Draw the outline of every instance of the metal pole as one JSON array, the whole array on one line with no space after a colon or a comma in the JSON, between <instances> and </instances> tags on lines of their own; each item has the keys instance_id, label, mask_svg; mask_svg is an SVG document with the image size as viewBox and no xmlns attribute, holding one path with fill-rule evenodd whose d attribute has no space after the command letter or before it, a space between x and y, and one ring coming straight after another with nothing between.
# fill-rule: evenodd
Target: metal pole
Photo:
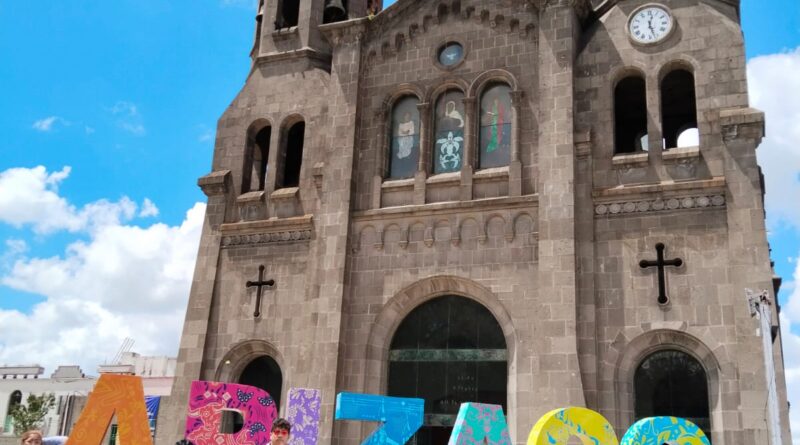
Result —
<instances>
[{"instance_id":1,"label":"metal pole","mask_svg":"<svg viewBox=\"0 0 800 445\"><path fill-rule=\"evenodd\" d=\"M770 445L782 445L779 411L778 403L777 390L771 331L771 301L768 293L765 289L760 295L754 295L750 289L746 289L746 293L751 310L751 316L759 315L765 367L765 375L768 392L767 395L767 403L768 425L770 441Z\"/></svg>"}]
</instances>

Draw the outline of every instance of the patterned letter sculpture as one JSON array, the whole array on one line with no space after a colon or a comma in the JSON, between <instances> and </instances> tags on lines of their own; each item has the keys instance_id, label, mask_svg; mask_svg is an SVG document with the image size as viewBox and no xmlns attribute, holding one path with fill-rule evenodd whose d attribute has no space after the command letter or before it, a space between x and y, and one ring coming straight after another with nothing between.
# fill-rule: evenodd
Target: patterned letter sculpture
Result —
<instances>
[{"instance_id":1,"label":"patterned letter sculpture","mask_svg":"<svg viewBox=\"0 0 800 445\"><path fill-rule=\"evenodd\" d=\"M613 428L603 416L596 412L585 408L572 407L554 410L544 415L534 426L529 436L527 445L567 445L570 437L578 437L584 445L618 445L618 440Z\"/></svg>"},{"instance_id":2,"label":"patterned letter sculpture","mask_svg":"<svg viewBox=\"0 0 800 445\"><path fill-rule=\"evenodd\" d=\"M709 441L704 433L698 426L687 420L680 418L664 416L647 418L638 421L626 432L621 441L621 445L661 445L665 443L675 443L679 445L710 445Z\"/></svg>"},{"instance_id":3,"label":"patterned letter sculpture","mask_svg":"<svg viewBox=\"0 0 800 445\"><path fill-rule=\"evenodd\" d=\"M288 398L287 419L292 427L289 445L317 445L320 416L321 392L316 389L291 388L288 393Z\"/></svg>"},{"instance_id":4,"label":"patterned letter sculpture","mask_svg":"<svg viewBox=\"0 0 800 445\"><path fill-rule=\"evenodd\" d=\"M68 439L67 445L101 445L106 432L115 413L118 420L118 431L120 443L132 445L152 445L147 413L142 385L140 377L102 374L98 380L88 399L86 406Z\"/></svg>"},{"instance_id":5,"label":"patterned letter sculpture","mask_svg":"<svg viewBox=\"0 0 800 445\"><path fill-rule=\"evenodd\" d=\"M365 394L345 393L339 393L336 400L335 419L340 420L357 420L383 422L380 427L364 441L362 445L404 445L419 428L423 424L424 399L391 397Z\"/></svg>"},{"instance_id":6,"label":"patterned letter sculpture","mask_svg":"<svg viewBox=\"0 0 800 445\"><path fill-rule=\"evenodd\" d=\"M186 425L185 438L196 445L265 445L269 443L269 430L273 422L277 417L277 411L274 401L266 391L246 385L203 381L193 381L191 388ZM222 415L225 410L239 411L244 419L244 426L239 432L232 434L219 433L222 422Z\"/></svg>"},{"instance_id":7,"label":"patterned letter sculpture","mask_svg":"<svg viewBox=\"0 0 800 445\"><path fill-rule=\"evenodd\" d=\"M484 441L491 445L512 445L509 434L506 420L501 406L469 402L461 405L448 445L483 445Z\"/></svg>"}]
</instances>

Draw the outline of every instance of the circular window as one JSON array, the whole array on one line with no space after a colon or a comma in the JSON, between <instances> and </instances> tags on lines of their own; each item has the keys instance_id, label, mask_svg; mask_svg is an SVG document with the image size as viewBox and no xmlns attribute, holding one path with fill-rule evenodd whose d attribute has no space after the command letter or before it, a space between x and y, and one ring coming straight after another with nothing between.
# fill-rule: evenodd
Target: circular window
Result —
<instances>
[{"instance_id":1,"label":"circular window","mask_svg":"<svg viewBox=\"0 0 800 445\"><path fill-rule=\"evenodd\" d=\"M464 49L462 45L456 42L447 42L439 51L438 60L441 65L445 67L452 67L461 62L464 56Z\"/></svg>"}]
</instances>

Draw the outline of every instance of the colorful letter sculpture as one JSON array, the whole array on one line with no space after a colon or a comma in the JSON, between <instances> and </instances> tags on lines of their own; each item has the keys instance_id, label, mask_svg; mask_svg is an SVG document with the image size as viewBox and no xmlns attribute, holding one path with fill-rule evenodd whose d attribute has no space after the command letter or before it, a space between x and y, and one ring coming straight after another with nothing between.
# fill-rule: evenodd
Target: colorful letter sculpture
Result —
<instances>
[{"instance_id":1,"label":"colorful letter sculpture","mask_svg":"<svg viewBox=\"0 0 800 445\"><path fill-rule=\"evenodd\" d=\"M266 391L246 385L203 381L194 381L191 386L185 434L185 438L196 445L267 445L270 440L270 430L272 423L277 417L277 410L273 399ZM244 419L244 427L235 434L219 433L222 422L222 415L225 410L239 411Z\"/></svg>"},{"instance_id":2,"label":"colorful letter sculpture","mask_svg":"<svg viewBox=\"0 0 800 445\"><path fill-rule=\"evenodd\" d=\"M68 439L67 445L102 445L103 439L114 415L117 415L119 442L128 445L152 445L147 413L144 400L144 395L140 377L102 374L98 380L88 399L86 406Z\"/></svg>"},{"instance_id":3,"label":"colorful letter sculpture","mask_svg":"<svg viewBox=\"0 0 800 445\"><path fill-rule=\"evenodd\" d=\"M668 442L680 445L711 445L703 431L693 423L687 420L680 418L663 416L647 418L637 421L626 433L623 437L620 445L661 445Z\"/></svg>"},{"instance_id":4,"label":"colorful letter sculpture","mask_svg":"<svg viewBox=\"0 0 800 445\"><path fill-rule=\"evenodd\" d=\"M362 445L404 445L422 425L424 412L424 400L416 398L404 398L352 393L339 393L336 400L335 419L340 420L357 420L382 422L381 426L362 443Z\"/></svg>"},{"instance_id":5,"label":"colorful letter sculpture","mask_svg":"<svg viewBox=\"0 0 800 445\"><path fill-rule=\"evenodd\" d=\"M551 411L540 418L531 431L526 445L567 445L570 437L578 437L584 445L618 445L618 440L613 428L603 416L596 412L585 408L571 407Z\"/></svg>"},{"instance_id":6,"label":"colorful letter sculpture","mask_svg":"<svg viewBox=\"0 0 800 445\"><path fill-rule=\"evenodd\" d=\"M319 390L315 389L291 388L288 392L288 404L286 417L292 427L289 445L317 445L320 416L321 394Z\"/></svg>"},{"instance_id":7,"label":"colorful letter sculpture","mask_svg":"<svg viewBox=\"0 0 800 445\"><path fill-rule=\"evenodd\" d=\"M462 403L460 408L448 445L483 445L484 441L492 445L512 445L506 420L501 406L475 403Z\"/></svg>"}]
</instances>

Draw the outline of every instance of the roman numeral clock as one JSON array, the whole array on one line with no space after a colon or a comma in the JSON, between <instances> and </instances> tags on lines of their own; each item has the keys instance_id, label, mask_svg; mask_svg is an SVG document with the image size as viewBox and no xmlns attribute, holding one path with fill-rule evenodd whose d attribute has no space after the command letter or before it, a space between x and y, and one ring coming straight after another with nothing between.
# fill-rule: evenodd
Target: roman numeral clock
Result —
<instances>
[{"instance_id":1,"label":"roman numeral clock","mask_svg":"<svg viewBox=\"0 0 800 445\"><path fill-rule=\"evenodd\" d=\"M662 42L670 36L674 28L674 20L672 15L669 10L665 6L657 4L647 4L633 11L629 18L627 30L630 37L633 42L640 45L654 45Z\"/></svg>"}]
</instances>

